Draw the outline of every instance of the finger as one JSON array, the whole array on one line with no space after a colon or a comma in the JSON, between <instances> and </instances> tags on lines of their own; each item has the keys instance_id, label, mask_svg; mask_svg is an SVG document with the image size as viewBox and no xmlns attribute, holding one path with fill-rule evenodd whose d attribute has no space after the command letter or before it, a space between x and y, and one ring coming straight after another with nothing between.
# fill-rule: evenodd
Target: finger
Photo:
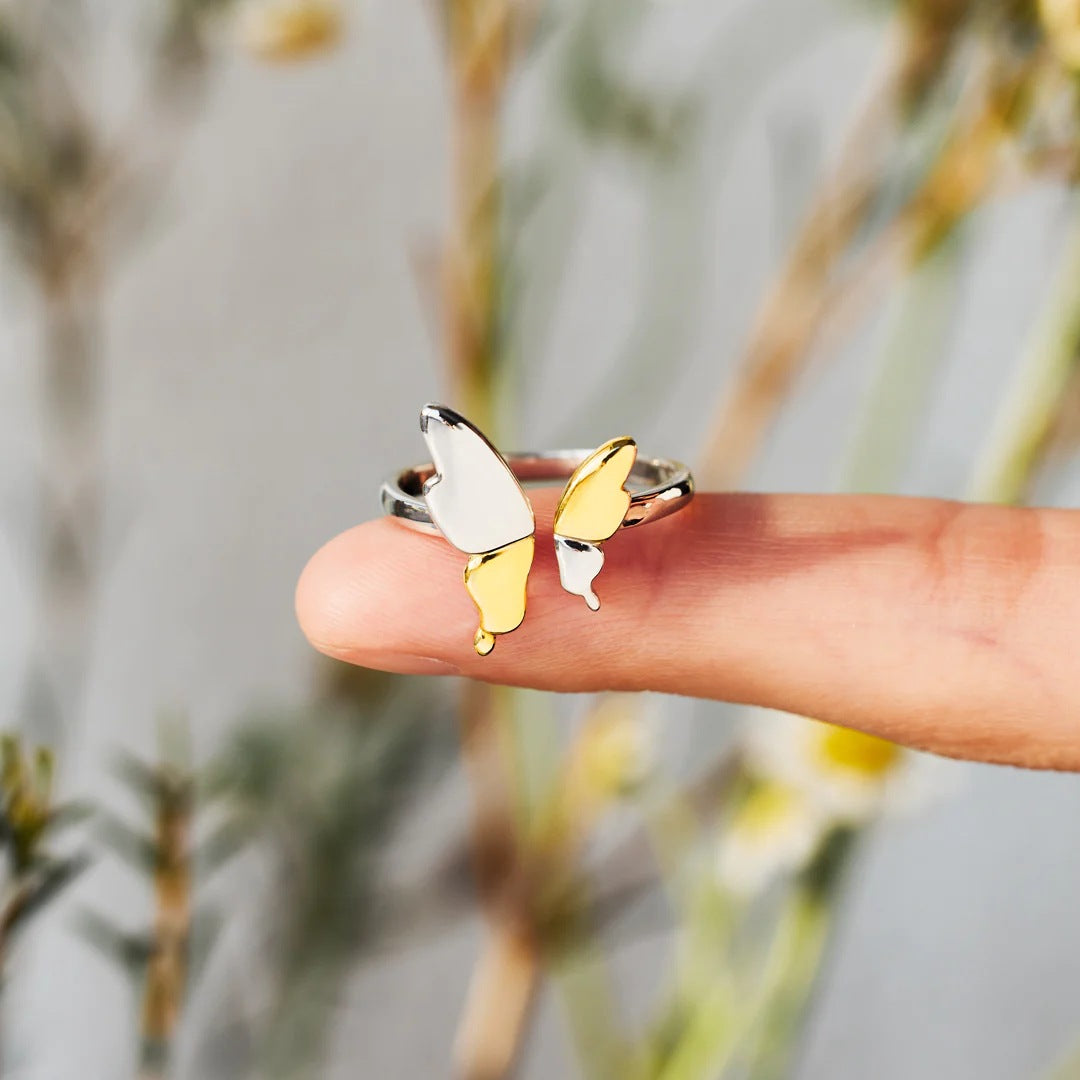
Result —
<instances>
[{"instance_id":1,"label":"finger","mask_svg":"<svg viewBox=\"0 0 1080 1080\"><path fill-rule=\"evenodd\" d=\"M892 497L699 495L684 512L641 528L621 532L605 545L607 561L596 583L603 607L595 613L560 588L549 532L556 492L533 492L539 523L525 622L483 658L472 651L476 612L462 586L463 556L442 541L385 519L359 526L332 541L313 558L299 582L297 607L301 625L316 648L360 664L400 672L458 672L484 680L554 690L646 689L764 705L813 716L949 755L1045 767L1080 768L1080 515L1070 511L1024 510Z\"/></svg>"}]
</instances>

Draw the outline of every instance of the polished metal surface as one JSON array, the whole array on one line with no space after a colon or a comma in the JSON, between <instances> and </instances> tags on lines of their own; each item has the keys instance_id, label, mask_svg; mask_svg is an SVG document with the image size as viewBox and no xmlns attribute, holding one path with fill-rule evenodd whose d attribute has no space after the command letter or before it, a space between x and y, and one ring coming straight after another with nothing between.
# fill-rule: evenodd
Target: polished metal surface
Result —
<instances>
[{"instance_id":1,"label":"polished metal surface","mask_svg":"<svg viewBox=\"0 0 1080 1080\"><path fill-rule=\"evenodd\" d=\"M623 529L657 520L681 509L688 503L694 493L694 482L688 467L676 461L644 458L638 456L627 481L631 494L630 505L621 524ZM385 513L420 531L438 533L423 497L424 484L437 472L433 464L428 463L406 469L387 479L381 487L380 498ZM525 452L502 455L513 474L523 484L565 483L583 461L596 451L592 449L567 449L547 452Z\"/></svg>"},{"instance_id":2,"label":"polished metal surface","mask_svg":"<svg viewBox=\"0 0 1080 1080\"><path fill-rule=\"evenodd\" d=\"M563 588L569 593L583 597L591 610L599 611L600 601L591 585L605 563L602 544L621 528L631 503L631 494L626 485L637 458L636 441L628 436L620 436L603 444L581 462L568 480L553 519L553 535Z\"/></svg>"},{"instance_id":3,"label":"polished metal surface","mask_svg":"<svg viewBox=\"0 0 1080 1080\"><path fill-rule=\"evenodd\" d=\"M456 412L444 406L428 404L421 412L421 430L433 458L433 470L422 483L421 491L428 517L452 545L469 555L490 552L532 535L535 525L531 507L520 484L501 455L482 433Z\"/></svg>"},{"instance_id":4,"label":"polished metal surface","mask_svg":"<svg viewBox=\"0 0 1080 1080\"><path fill-rule=\"evenodd\" d=\"M571 594L583 597L591 610L596 611L600 608L600 600L592 588L593 581L604 565L604 556L602 547L598 544L570 539L556 534L554 537L555 549L562 587Z\"/></svg>"},{"instance_id":5,"label":"polished metal surface","mask_svg":"<svg viewBox=\"0 0 1080 1080\"><path fill-rule=\"evenodd\" d=\"M464 584L480 616L473 643L476 653L486 657L494 648L497 636L512 632L524 619L527 600L527 582L535 550L535 517L521 483L566 482L553 520L553 535L562 586L596 611L601 606L592 584L604 565L603 542L619 530L661 518L683 507L694 496L691 471L675 461L638 458L635 440L623 435L591 450L502 455L476 427L448 406L428 404L421 411L420 427L434 462L405 470L383 483L380 498L385 512L417 530L441 533L452 545L470 556L464 572Z\"/></svg>"},{"instance_id":6,"label":"polished metal surface","mask_svg":"<svg viewBox=\"0 0 1080 1080\"><path fill-rule=\"evenodd\" d=\"M479 430L457 412L445 406L430 403L421 410L419 426L433 458L432 470L417 484L429 519L450 543L469 556L463 575L465 588L476 607L480 620L472 641L477 655L486 656L495 648L496 636L514 631L524 618L527 600L527 583L535 551L533 511L525 493L501 454Z\"/></svg>"}]
</instances>

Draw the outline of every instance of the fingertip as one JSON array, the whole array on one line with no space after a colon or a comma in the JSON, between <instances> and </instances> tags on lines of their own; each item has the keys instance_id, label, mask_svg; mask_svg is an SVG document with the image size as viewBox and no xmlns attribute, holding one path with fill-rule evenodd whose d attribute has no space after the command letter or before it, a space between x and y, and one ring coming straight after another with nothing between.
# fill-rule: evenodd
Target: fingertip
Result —
<instances>
[{"instance_id":1,"label":"fingertip","mask_svg":"<svg viewBox=\"0 0 1080 1080\"><path fill-rule=\"evenodd\" d=\"M312 646L324 653L333 654L341 648L340 634L344 623L344 612L346 608L345 591L352 591L340 572L342 564L340 551L348 532L327 542L308 560L297 582L294 601L296 614L301 630Z\"/></svg>"},{"instance_id":2,"label":"fingertip","mask_svg":"<svg viewBox=\"0 0 1080 1080\"><path fill-rule=\"evenodd\" d=\"M438 537L425 535L387 518L369 522L339 535L316 552L302 572L296 588L295 607L301 630L316 649L330 656L361 665L399 673L462 673L482 680L561 690L594 690L640 682L650 677L632 663L641 636L642 590L649 591L650 560L614 557L602 581L603 612L561 588L548 522L557 492L535 492L541 532L528 582L528 612L522 625L511 633L502 634L485 649L476 648L477 610L463 585L464 556ZM636 543L621 554L628 556Z\"/></svg>"},{"instance_id":3,"label":"fingertip","mask_svg":"<svg viewBox=\"0 0 1080 1080\"><path fill-rule=\"evenodd\" d=\"M394 523L382 520L361 524L327 542L310 560L298 580L295 601L296 613L302 631L314 647L330 655L364 654L373 657L411 651L422 587L437 593L440 580L440 554L436 545Z\"/></svg>"}]
</instances>

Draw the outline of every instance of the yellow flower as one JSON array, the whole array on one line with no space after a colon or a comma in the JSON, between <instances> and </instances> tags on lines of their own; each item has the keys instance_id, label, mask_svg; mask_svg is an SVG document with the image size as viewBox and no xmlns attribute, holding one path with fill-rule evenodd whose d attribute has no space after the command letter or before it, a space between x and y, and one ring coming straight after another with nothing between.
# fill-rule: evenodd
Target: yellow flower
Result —
<instances>
[{"instance_id":1,"label":"yellow flower","mask_svg":"<svg viewBox=\"0 0 1080 1080\"><path fill-rule=\"evenodd\" d=\"M340 0L251 0L244 11L241 22L242 38L247 49L260 58L273 61L287 61L306 57L326 50L336 45L342 37L344 21Z\"/></svg>"},{"instance_id":2,"label":"yellow flower","mask_svg":"<svg viewBox=\"0 0 1080 1080\"><path fill-rule=\"evenodd\" d=\"M754 783L733 814L720 841L716 869L720 884L737 895L750 896L761 892L778 877L800 870L815 853L825 830L826 822L812 802L796 788L771 780L759 780Z\"/></svg>"},{"instance_id":3,"label":"yellow flower","mask_svg":"<svg viewBox=\"0 0 1080 1080\"><path fill-rule=\"evenodd\" d=\"M927 759L880 738L806 718L768 710L755 710L746 733L748 765L752 774L782 782L802 792L825 817L839 823L860 824L881 813L902 810L919 799Z\"/></svg>"},{"instance_id":4,"label":"yellow flower","mask_svg":"<svg viewBox=\"0 0 1080 1080\"><path fill-rule=\"evenodd\" d=\"M850 729L809 721L817 727L817 738L812 742L822 768L847 776L854 776L871 781L886 778L901 764L903 752L899 746L886 740Z\"/></svg>"},{"instance_id":5,"label":"yellow flower","mask_svg":"<svg viewBox=\"0 0 1080 1080\"><path fill-rule=\"evenodd\" d=\"M1039 13L1051 46L1063 64L1071 68L1080 68L1080 0L1039 0Z\"/></svg>"}]
</instances>

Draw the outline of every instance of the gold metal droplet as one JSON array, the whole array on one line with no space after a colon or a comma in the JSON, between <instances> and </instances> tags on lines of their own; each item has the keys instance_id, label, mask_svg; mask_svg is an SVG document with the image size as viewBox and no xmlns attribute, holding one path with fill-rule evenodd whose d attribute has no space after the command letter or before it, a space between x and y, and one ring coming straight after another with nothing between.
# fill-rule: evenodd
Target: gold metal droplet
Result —
<instances>
[{"instance_id":1,"label":"gold metal droplet","mask_svg":"<svg viewBox=\"0 0 1080 1080\"><path fill-rule=\"evenodd\" d=\"M533 536L528 536L494 551L470 556L464 571L465 586L480 613L480 625L474 638L474 648L479 655L488 655L494 646L494 635L507 633L517 628L524 618L526 605L526 586L534 555L535 541Z\"/></svg>"},{"instance_id":2,"label":"gold metal droplet","mask_svg":"<svg viewBox=\"0 0 1080 1080\"><path fill-rule=\"evenodd\" d=\"M632 438L623 436L607 442L586 458L570 477L557 508L554 520L554 533L558 536L593 544L599 543L611 537L619 528L629 507L631 495L623 488L638 454L636 444Z\"/></svg>"}]
</instances>

